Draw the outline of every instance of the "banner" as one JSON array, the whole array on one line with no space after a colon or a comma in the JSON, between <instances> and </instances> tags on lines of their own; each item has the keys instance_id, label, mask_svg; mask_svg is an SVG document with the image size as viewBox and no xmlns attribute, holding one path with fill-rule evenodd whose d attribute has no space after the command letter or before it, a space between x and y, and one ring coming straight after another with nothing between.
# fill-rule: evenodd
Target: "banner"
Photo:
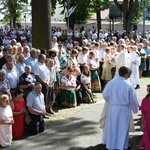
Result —
<instances>
[{"instance_id":1,"label":"banner","mask_svg":"<svg viewBox=\"0 0 150 150\"><path fill-rule=\"evenodd\" d=\"M75 10L77 6L72 6L68 11L67 9L66 16L66 17L70 17L70 16Z\"/></svg>"}]
</instances>

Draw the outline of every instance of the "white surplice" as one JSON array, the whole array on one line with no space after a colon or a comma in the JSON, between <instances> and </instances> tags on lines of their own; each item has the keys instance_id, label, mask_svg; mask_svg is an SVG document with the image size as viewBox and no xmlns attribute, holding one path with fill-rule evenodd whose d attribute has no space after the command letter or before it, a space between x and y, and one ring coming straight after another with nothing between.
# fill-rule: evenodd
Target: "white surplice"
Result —
<instances>
[{"instance_id":1,"label":"white surplice","mask_svg":"<svg viewBox=\"0 0 150 150\"><path fill-rule=\"evenodd\" d=\"M130 81L132 84L133 85L140 85L139 71L140 59L137 53L133 52L132 51L129 55L130 61L130 68L132 72L130 76Z\"/></svg>"},{"instance_id":2,"label":"white surplice","mask_svg":"<svg viewBox=\"0 0 150 150\"><path fill-rule=\"evenodd\" d=\"M126 79L122 77L118 77L110 81L106 86L102 94L105 100L105 101L109 103L109 106L107 112L106 119L103 136L103 143L106 144L106 148L109 149L116 149L123 150L128 148L129 129L130 123L131 114L131 110L134 112L132 113L137 113L139 107L137 97L135 91L132 86Z\"/></svg>"},{"instance_id":3,"label":"white surplice","mask_svg":"<svg viewBox=\"0 0 150 150\"><path fill-rule=\"evenodd\" d=\"M123 66L128 67L129 67L129 63L130 63L129 59L129 55L127 51L128 50L124 50L122 51L115 57L116 69L115 77L118 77L119 75L118 70L119 72L119 68Z\"/></svg>"}]
</instances>

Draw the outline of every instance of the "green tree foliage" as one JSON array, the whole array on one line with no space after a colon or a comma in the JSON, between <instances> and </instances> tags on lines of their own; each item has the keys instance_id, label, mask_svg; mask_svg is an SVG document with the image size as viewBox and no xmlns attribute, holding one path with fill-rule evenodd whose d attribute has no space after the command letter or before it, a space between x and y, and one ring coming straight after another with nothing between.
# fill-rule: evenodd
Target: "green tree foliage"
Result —
<instances>
[{"instance_id":1,"label":"green tree foliage","mask_svg":"<svg viewBox=\"0 0 150 150\"><path fill-rule=\"evenodd\" d=\"M123 15L123 28L129 32L131 27L131 21L134 17L135 20L136 16L135 13L139 11L136 11L140 9L139 6L139 1L137 0L123 0L123 3L121 4L117 1L119 0L114 0L114 2L118 8L122 11Z\"/></svg>"},{"instance_id":2,"label":"green tree foliage","mask_svg":"<svg viewBox=\"0 0 150 150\"><path fill-rule=\"evenodd\" d=\"M16 27L16 22L19 21L19 20L21 16L21 14L26 5L26 3L29 1L25 0L1 0L1 3L4 7L0 9L1 12L4 16L3 20L6 22L10 22L10 26L12 27Z\"/></svg>"},{"instance_id":3,"label":"green tree foliage","mask_svg":"<svg viewBox=\"0 0 150 150\"><path fill-rule=\"evenodd\" d=\"M97 22L99 30L101 27L101 22L100 11L103 10L104 10L110 7L111 3L110 4L109 0L58 0L58 1L62 6L63 8L64 6L64 10L61 12L64 13L66 9L65 9L64 5L65 1L68 2L69 6L69 8L73 6L77 6L73 14L71 15L69 20L70 26L73 30L74 26L75 22L76 23L80 24L79 23L87 22L86 21L91 18L91 17L96 11L97 15L97 20L98 20ZM67 18L66 21L67 23Z\"/></svg>"},{"instance_id":4,"label":"green tree foliage","mask_svg":"<svg viewBox=\"0 0 150 150\"><path fill-rule=\"evenodd\" d=\"M91 8L94 9L92 10L96 12L97 20L97 26L98 32L101 28L101 11L107 9L111 7L112 3L108 0L91 0Z\"/></svg>"},{"instance_id":5,"label":"green tree foliage","mask_svg":"<svg viewBox=\"0 0 150 150\"><path fill-rule=\"evenodd\" d=\"M54 15L56 8L57 0L51 0L51 15Z\"/></svg>"},{"instance_id":6,"label":"green tree foliage","mask_svg":"<svg viewBox=\"0 0 150 150\"><path fill-rule=\"evenodd\" d=\"M62 12L60 13L65 14L65 13L69 7L70 9L73 6L77 6L74 12L74 14L73 12L69 18L69 19L70 28L73 29L74 29L74 24L77 23L81 23L85 22L91 17L93 13L92 8L90 8L91 5L90 4L91 0L69 0L67 1L68 0L58 0L59 4L64 8ZM67 8L66 8L64 4L65 4L65 1L67 2L68 5ZM67 25L69 23L67 22L68 20L67 18L65 18L66 20Z\"/></svg>"}]
</instances>

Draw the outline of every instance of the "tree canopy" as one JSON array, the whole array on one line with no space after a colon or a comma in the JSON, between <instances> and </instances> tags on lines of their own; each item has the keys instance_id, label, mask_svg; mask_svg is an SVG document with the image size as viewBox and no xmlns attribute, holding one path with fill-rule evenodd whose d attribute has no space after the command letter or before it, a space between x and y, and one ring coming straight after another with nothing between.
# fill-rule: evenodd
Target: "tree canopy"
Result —
<instances>
[{"instance_id":1,"label":"tree canopy","mask_svg":"<svg viewBox=\"0 0 150 150\"><path fill-rule=\"evenodd\" d=\"M27 4L27 0L1 0L1 4L3 5L3 8L0 9L1 12L4 16L4 21L6 22L10 22L10 26L12 27L16 27L16 22L19 21L20 18L24 8L25 8L26 4Z\"/></svg>"}]
</instances>

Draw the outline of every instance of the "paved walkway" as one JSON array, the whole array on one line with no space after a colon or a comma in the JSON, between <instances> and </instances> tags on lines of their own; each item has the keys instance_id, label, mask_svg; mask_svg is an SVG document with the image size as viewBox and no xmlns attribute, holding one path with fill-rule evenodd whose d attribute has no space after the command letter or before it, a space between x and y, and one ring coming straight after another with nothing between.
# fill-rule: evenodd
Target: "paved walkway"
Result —
<instances>
[{"instance_id":1,"label":"paved walkway","mask_svg":"<svg viewBox=\"0 0 150 150\"><path fill-rule=\"evenodd\" d=\"M4 148L2 149L11 150L30 150L28 149L35 150L88 150L106 150L104 146L100 143L102 143L101 137L102 139L102 131L99 127L99 120L101 112L103 107L104 101L101 99L98 103L86 105L84 109L82 109L71 116L70 118L61 120L46 127L45 133L41 133L35 136L27 136L20 140L15 141L14 140L12 145L8 148ZM140 113L134 115L134 119L136 128L136 132L131 134L130 142L131 146L135 147L131 149L133 150L138 150L138 143L140 142L142 133L140 130L139 122L140 120ZM142 98L146 95L146 85L148 80L144 80L141 84L141 89L136 91L140 102Z\"/></svg>"}]
</instances>

